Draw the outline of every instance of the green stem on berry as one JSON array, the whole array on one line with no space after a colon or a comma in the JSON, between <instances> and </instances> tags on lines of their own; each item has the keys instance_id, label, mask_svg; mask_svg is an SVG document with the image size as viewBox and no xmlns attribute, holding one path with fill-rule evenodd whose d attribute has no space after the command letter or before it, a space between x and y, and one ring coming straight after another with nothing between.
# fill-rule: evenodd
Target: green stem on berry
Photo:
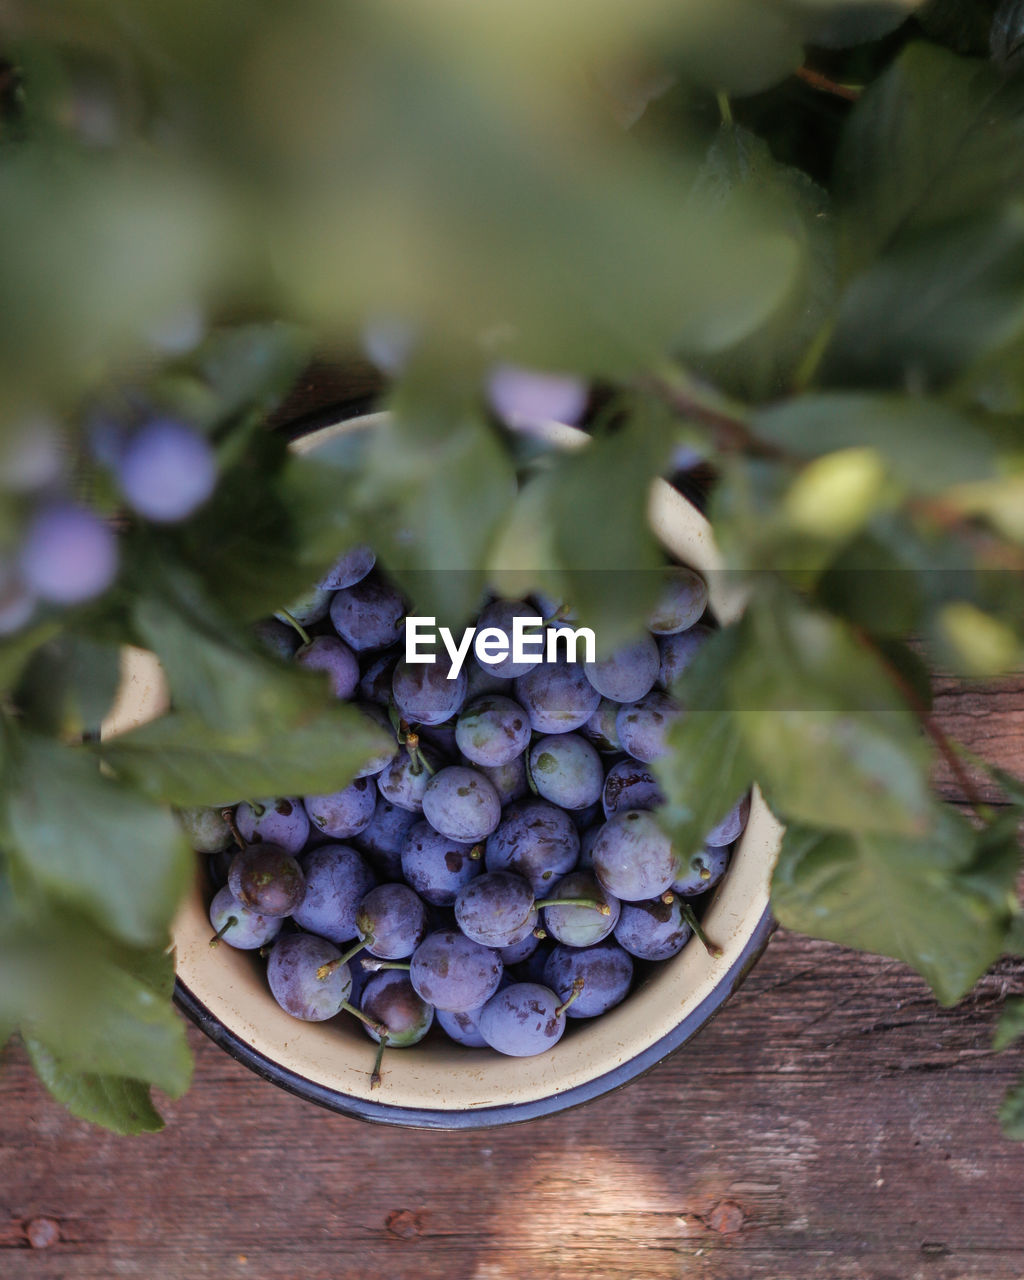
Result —
<instances>
[{"instance_id":1,"label":"green stem on berry","mask_svg":"<svg viewBox=\"0 0 1024 1280\"><path fill-rule=\"evenodd\" d=\"M358 1019L383 1039L388 1033L387 1028L382 1024L371 1018L355 1006L346 1001L342 1001L340 1008Z\"/></svg>"},{"instance_id":2,"label":"green stem on berry","mask_svg":"<svg viewBox=\"0 0 1024 1280\"><path fill-rule=\"evenodd\" d=\"M723 954L722 948L709 940L689 902L684 901L681 908L681 912L684 920L691 928L709 955L713 958L720 958Z\"/></svg>"},{"instance_id":3,"label":"green stem on berry","mask_svg":"<svg viewBox=\"0 0 1024 1280\"><path fill-rule=\"evenodd\" d=\"M734 122L729 95L723 91L719 91L716 96L722 124L727 127L731 127Z\"/></svg>"},{"instance_id":4,"label":"green stem on berry","mask_svg":"<svg viewBox=\"0 0 1024 1280\"><path fill-rule=\"evenodd\" d=\"M266 812L266 806L259 801L251 799L247 801L255 818L260 819Z\"/></svg>"},{"instance_id":5,"label":"green stem on berry","mask_svg":"<svg viewBox=\"0 0 1024 1280\"><path fill-rule=\"evenodd\" d=\"M309 633L287 609L278 609L278 616L288 624L293 627L298 634L304 645L309 645L312 641Z\"/></svg>"},{"instance_id":6,"label":"green stem on berry","mask_svg":"<svg viewBox=\"0 0 1024 1280\"><path fill-rule=\"evenodd\" d=\"M209 946L213 948L217 947L228 930L232 927L238 924L238 918L234 915L230 915L220 929L209 939Z\"/></svg>"},{"instance_id":7,"label":"green stem on berry","mask_svg":"<svg viewBox=\"0 0 1024 1280\"><path fill-rule=\"evenodd\" d=\"M370 972L377 972L389 970L411 971L411 964L408 962L390 961L373 958L364 958L359 962L364 970Z\"/></svg>"},{"instance_id":8,"label":"green stem on berry","mask_svg":"<svg viewBox=\"0 0 1024 1280\"><path fill-rule=\"evenodd\" d=\"M387 1035L385 1034L380 1038L374 1064L370 1078L370 1089L379 1088L382 1082L381 1071L381 1067L384 1051L387 1041Z\"/></svg>"},{"instance_id":9,"label":"green stem on berry","mask_svg":"<svg viewBox=\"0 0 1024 1280\"><path fill-rule=\"evenodd\" d=\"M406 739L406 747L413 763L413 771L417 776L424 770L433 777L436 771L427 758L420 743L420 738L418 733L410 731Z\"/></svg>"},{"instance_id":10,"label":"green stem on berry","mask_svg":"<svg viewBox=\"0 0 1024 1280\"><path fill-rule=\"evenodd\" d=\"M671 905L675 900L676 894L670 889L660 895L660 900L666 905Z\"/></svg>"},{"instance_id":11,"label":"green stem on berry","mask_svg":"<svg viewBox=\"0 0 1024 1280\"><path fill-rule=\"evenodd\" d=\"M541 941L547 938L548 934L546 930L539 926L537 926L532 932L532 936Z\"/></svg>"},{"instance_id":12,"label":"green stem on berry","mask_svg":"<svg viewBox=\"0 0 1024 1280\"><path fill-rule=\"evenodd\" d=\"M577 976L573 981L572 989L568 998L554 1010L554 1016L557 1017L563 1015L570 1005L579 997L583 990L584 986L584 980L582 976Z\"/></svg>"},{"instance_id":13,"label":"green stem on berry","mask_svg":"<svg viewBox=\"0 0 1024 1280\"><path fill-rule=\"evenodd\" d=\"M365 949L373 940L373 935L367 935L356 942L336 959L326 962L317 969L317 976L320 981L324 981L335 970L346 964L361 951Z\"/></svg>"}]
</instances>

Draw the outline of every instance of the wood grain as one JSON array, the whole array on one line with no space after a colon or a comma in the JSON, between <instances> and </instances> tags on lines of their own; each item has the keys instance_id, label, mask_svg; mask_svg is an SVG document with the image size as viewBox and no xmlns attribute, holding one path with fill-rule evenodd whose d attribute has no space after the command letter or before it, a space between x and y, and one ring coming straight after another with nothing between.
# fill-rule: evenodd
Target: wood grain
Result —
<instances>
[{"instance_id":1,"label":"wood grain","mask_svg":"<svg viewBox=\"0 0 1024 1280\"><path fill-rule=\"evenodd\" d=\"M113 1276L200 1280L244 1276L272 1280L364 1280L368 1276L480 1280L705 1277L742 1280L825 1277L859 1280L1018 1280L1024 1270L1024 1149L1001 1139L993 1117L1001 1095L1022 1067L1021 1054L991 1055L988 1044L999 995L1024 990L1024 967L1004 963L956 1010L943 1010L901 965L779 932L745 987L697 1039L638 1083L578 1111L512 1128L466 1135L380 1129L324 1113L263 1083L194 1033L198 1075L189 1096L167 1107L168 1130L145 1139L115 1139L72 1119L44 1095L19 1048L8 1050L0 1116L0 1274L7 1280L108 1280ZM27 1235L43 1222L58 1240L32 1249Z\"/></svg>"}]
</instances>

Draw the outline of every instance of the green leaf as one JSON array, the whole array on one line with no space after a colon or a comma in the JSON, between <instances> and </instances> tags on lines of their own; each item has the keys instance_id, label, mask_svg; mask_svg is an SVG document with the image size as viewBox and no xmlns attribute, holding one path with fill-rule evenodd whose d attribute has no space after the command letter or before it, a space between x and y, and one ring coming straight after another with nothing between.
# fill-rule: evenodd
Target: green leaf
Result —
<instances>
[{"instance_id":1,"label":"green leaf","mask_svg":"<svg viewBox=\"0 0 1024 1280\"><path fill-rule=\"evenodd\" d=\"M1001 78L989 65L960 57L932 45L918 42L906 48L890 69L868 88L854 110L837 157L836 196L842 211L840 218L842 254L847 270L863 267L898 238L927 227L965 217L973 217L1024 192L1024 85ZM951 256L948 267L936 259L932 268L936 275L956 266Z\"/></svg>"},{"instance_id":2,"label":"green leaf","mask_svg":"<svg viewBox=\"0 0 1024 1280\"><path fill-rule=\"evenodd\" d=\"M192 857L171 813L101 773L96 760L85 748L67 747L26 733L21 740L7 817L19 864L34 881L60 900L80 906L113 935L140 946L161 942L191 873Z\"/></svg>"},{"instance_id":3,"label":"green leaf","mask_svg":"<svg viewBox=\"0 0 1024 1280\"><path fill-rule=\"evenodd\" d=\"M998 1052L1003 1050L1024 1036L1024 997L1016 997L1006 1000L992 1042L993 1050Z\"/></svg>"},{"instance_id":4,"label":"green leaf","mask_svg":"<svg viewBox=\"0 0 1024 1280\"><path fill-rule=\"evenodd\" d=\"M1012 804L1019 807L1024 807L1024 779L985 761L984 766L1002 789Z\"/></svg>"},{"instance_id":5,"label":"green leaf","mask_svg":"<svg viewBox=\"0 0 1024 1280\"><path fill-rule=\"evenodd\" d=\"M869 0L865 3L833 3L822 6L813 6L806 19L805 35L808 43L829 48L841 48L877 41L893 32L908 19L913 3L906 0Z\"/></svg>"},{"instance_id":6,"label":"green leaf","mask_svg":"<svg viewBox=\"0 0 1024 1280\"><path fill-rule=\"evenodd\" d=\"M376 548L391 574L413 600L417 609L447 625L463 625L479 607L489 555L496 533L517 492L513 466L496 433L475 413L465 412L448 419L443 403L439 408L419 399L400 397L395 403L393 420L372 435L359 498L370 543Z\"/></svg>"},{"instance_id":7,"label":"green leaf","mask_svg":"<svg viewBox=\"0 0 1024 1280\"><path fill-rule=\"evenodd\" d=\"M164 1126L163 1120L153 1104L148 1086L140 1081L123 1077L80 1072L68 1069L39 1041L31 1037L24 1037L24 1043L37 1074L51 1095L74 1115L123 1135L160 1131Z\"/></svg>"},{"instance_id":8,"label":"green leaf","mask_svg":"<svg viewBox=\"0 0 1024 1280\"><path fill-rule=\"evenodd\" d=\"M755 779L752 762L745 745L739 722L725 702L728 670L739 650L739 633L736 627L714 632L672 691L686 710L684 715L670 727L667 740L668 752L650 765L667 800L659 815L672 835L677 850L684 855L700 847L707 832L724 817Z\"/></svg>"},{"instance_id":9,"label":"green leaf","mask_svg":"<svg viewBox=\"0 0 1024 1280\"><path fill-rule=\"evenodd\" d=\"M1003 211L932 229L902 243L851 282L843 298L833 339L823 359L819 376L825 384L864 387L921 385L926 389L946 385L975 364L1018 338L1024 328L1024 298L1018 285L1024 270L1024 205L1010 205Z\"/></svg>"},{"instance_id":10,"label":"green leaf","mask_svg":"<svg viewBox=\"0 0 1024 1280\"><path fill-rule=\"evenodd\" d=\"M989 35L998 0L927 0L915 10L915 16L930 38L962 54L987 55L989 50Z\"/></svg>"},{"instance_id":11,"label":"green leaf","mask_svg":"<svg viewBox=\"0 0 1024 1280\"><path fill-rule=\"evenodd\" d=\"M18 686L15 697L24 722L34 729L52 736L76 737L98 728L114 701L120 678L120 652L116 645L98 642L66 630L34 652Z\"/></svg>"},{"instance_id":12,"label":"green leaf","mask_svg":"<svg viewBox=\"0 0 1024 1280\"><path fill-rule=\"evenodd\" d=\"M702 370L733 394L756 402L779 394L789 386L803 357L804 351L824 323L835 300L835 237L827 193L800 170L776 162L765 140L737 125L723 124L695 184L693 199L705 207L725 207L739 196L757 201L763 228L775 227L801 247L800 257L789 290L778 298L776 307L737 344L702 362Z\"/></svg>"},{"instance_id":13,"label":"green leaf","mask_svg":"<svg viewBox=\"0 0 1024 1280\"><path fill-rule=\"evenodd\" d=\"M993 439L979 422L938 401L915 397L862 393L807 395L770 406L755 413L751 423L754 434L802 457L811 459L836 450L867 447L876 450L885 460L893 476L910 492L930 494L967 481L993 478L997 471L997 451Z\"/></svg>"},{"instance_id":14,"label":"green leaf","mask_svg":"<svg viewBox=\"0 0 1024 1280\"><path fill-rule=\"evenodd\" d=\"M303 556L300 526L294 507L304 499L281 481L289 463L285 439L262 432L240 461L223 475L212 500L167 538L164 554L178 556L203 582L209 595L239 624L266 617L308 588L328 562L310 565Z\"/></svg>"},{"instance_id":15,"label":"green leaf","mask_svg":"<svg viewBox=\"0 0 1024 1280\"><path fill-rule=\"evenodd\" d=\"M547 492L550 503L544 515L567 596L583 623L594 629L599 653L607 655L637 636L658 596L664 559L648 523L649 489L664 454L664 438L659 431L660 417L640 406L621 428L593 438L586 447L556 459Z\"/></svg>"},{"instance_id":16,"label":"green leaf","mask_svg":"<svg viewBox=\"0 0 1024 1280\"><path fill-rule=\"evenodd\" d=\"M903 960L923 975L943 1003L954 1004L1001 953L1014 902L1013 893L1019 858L1013 833L1001 828L976 836L968 822L953 811L937 810L932 830L926 837L916 839L866 831L830 831L789 823L773 880L772 903L781 924L814 936Z\"/></svg>"},{"instance_id":17,"label":"green leaf","mask_svg":"<svg viewBox=\"0 0 1024 1280\"><path fill-rule=\"evenodd\" d=\"M261 732L229 733L215 729L193 716L174 712L144 726L96 745L94 750L119 775L161 801L182 807L227 804L248 796L297 795L332 792L346 785L370 759L395 742L392 737L352 705L329 705L293 724L267 724Z\"/></svg>"},{"instance_id":18,"label":"green leaf","mask_svg":"<svg viewBox=\"0 0 1024 1280\"><path fill-rule=\"evenodd\" d=\"M1024 1140L1024 1077L1018 1083L1007 1092L999 1110L999 1118L1003 1133L1008 1138L1018 1140Z\"/></svg>"},{"instance_id":19,"label":"green leaf","mask_svg":"<svg viewBox=\"0 0 1024 1280\"><path fill-rule=\"evenodd\" d=\"M185 1092L191 1077L192 1064L183 1024L167 998L156 994L149 984L124 969L106 939L66 915L21 920L0 929L0 1022L19 1024L24 1035L43 1044L66 1071L141 1081L155 1085L175 1098Z\"/></svg>"},{"instance_id":20,"label":"green leaf","mask_svg":"<svg viewBox=\"0 0 1024 1280\"><path fill-rule=\"evenodd\" d=\"M729 698L757 777L770 804L784 818L853 830L919 836L927 826L932 812L927 773L931 759L915 717L904 707L894 684L877 657L859 645L842 622L797 604L778 593L765 592L754 598L741 625L743 647L728 675Z\"/></svg>"},{"instance_id":21,"label":"green leaf","mask_svg":"<svg viewBox=\"0 0 1024 1280\"><path fill-rule=\"evenodd\" d=\"M46 620L26 629L0 644L0 690L9 690L19 678L33 653L42 645L60 632L61 624L55 620Z\"/></svg>"},{"instance_id":22,"label":"green leaf","mask_svg":"<svg viewBox=\"0 0 1024 1280\"><path fill-rule=\"evenodd\" d=\"M288 724L323 702L328 695L325 677L276 661L259 647L249 632L240 632L189 580L168 563L154 565L149 592L137 596L133 609L135 623L146 647L157 653L166 674L174 708L203 718L212 728L243 733L275 721Z\"/></svg>"},{"instance_id":23,"label":"green leaf","mask_svg":"<svg viewBox=\"0 0 1024 1280\"><path fill-rule=\"evenodd\" d=\"M204 344L198 356L198 369L215 396L219 420L223 421L242 412L265 417L271 413L293 384L309 358L310 348L307 336L295 326L276 323L261 325L239 325L214 333Z\"/></svg>"}]
</instances>

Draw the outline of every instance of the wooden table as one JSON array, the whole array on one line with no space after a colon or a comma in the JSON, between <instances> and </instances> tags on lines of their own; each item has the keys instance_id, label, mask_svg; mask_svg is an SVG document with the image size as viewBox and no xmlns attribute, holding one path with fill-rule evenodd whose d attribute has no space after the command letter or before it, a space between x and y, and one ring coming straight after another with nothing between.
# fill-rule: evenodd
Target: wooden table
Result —
<instances>
[{"instance_id":1,"label":"wooden table","mask_svg":"<svg viewBox=\"0 0 1024 1280\"><path fill-rule=\"evenodd\" d=\"M625 1089L574 1112L502 1130L448 1134L381 1129L331 1115L261 1082L195 1032L196 1080L187 1098L164 1107L169 1123L163 1134L139 1139L115 1138L69 1117L43 1093L17 1044L5 1050L0 1092L0 1280L234 1280L604 1280L803 1280L1020 1280L1024 1275L1024 1147L1002 1140L994 1116L1003 1093L1024 1068L1024 1052L993 1055L988 1046L1000 995L1024 991L1024 962L1003 961L956 1010L937 1007L924 984L899 964L782 932L720 1017L674 1057ZM946 681L938 688L937 717L947 730L981 753L1024 773L1024 677L971 691ZM339 388L321 375L305 385L291 406L314 411ZM935 782L948 801L963 802L952 779L940 773Z\"/></svg>"}]
</instances>

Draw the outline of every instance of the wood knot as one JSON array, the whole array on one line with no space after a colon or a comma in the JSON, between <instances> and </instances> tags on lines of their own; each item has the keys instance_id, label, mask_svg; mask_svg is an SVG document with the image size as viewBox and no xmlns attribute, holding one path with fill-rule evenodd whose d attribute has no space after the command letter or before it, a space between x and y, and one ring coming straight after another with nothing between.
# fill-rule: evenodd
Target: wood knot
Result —
<instances>
[{"instance_id":1,"label":"wood knot","mask_svg":"<svg viewBox=\"0 0 1024 1280\"><path fill-rule=\"evenodd\" d=\"M58 1222L50 1218L44 1217L37 1217L26 1222L24 1228L26 1237L31 1248L36 1249L45 1249L59 1242L60 1238L60 1230Z\"/></svg>"},{"instance_id":2,"label":"wood knot","mask_svg":"<svg viewBox=\"0 0 1024 1280\"><path fill-rule=\"evenodd\" d=\"M388 1232L401 1239L411 1239L421 1235L423 1228L422 1216L418 1213L405 1209L398 1209L390 1212L385 1219L385 1226Z\"/></svg>"},{"instance_id":3,"label":"wood knot","mask_svg":"<svg viewBox=\"0 0 1024 1280\"><path fill-rule=\"evenodd\" d=\"M710 1213L707 1220L710 1227L721 1234L730 1234L740 1231L745 1220L743 1209L734 1201L723 1201L714 1207Z\"/></svg>"}]
</instances>

